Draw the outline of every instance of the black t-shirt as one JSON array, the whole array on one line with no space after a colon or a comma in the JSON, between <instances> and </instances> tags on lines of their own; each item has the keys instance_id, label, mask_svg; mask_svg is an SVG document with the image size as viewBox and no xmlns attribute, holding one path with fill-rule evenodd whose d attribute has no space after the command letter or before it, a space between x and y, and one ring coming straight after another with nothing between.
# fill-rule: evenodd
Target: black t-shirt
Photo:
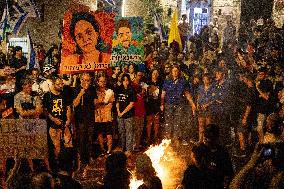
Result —
<instances>
[{"instance_id":1,"label":"black t-shirt","mask_svg":"<svg viewBox=\"0 0 284 189\"><path fill-rule=\"evenodd\" d=\"M61 189L81 189L83 188L82 185L71 177L69 176L59 174L58 177L58 184L56 184L57 187Z\"/></svg>"},{"instance_id":2,"label":"black t-shirt","mask_svg":"<svg viewBox=\"0 0 284 189\"><path fill-rule=\"evenodd\" d=\"M161 97L162 89L162 83L160 82L154 82L150 81L148 84L147 96L146 101L146 111L147 115L157 114L160 110Z\"/></svg>"},{"instance_id":3,"label":"black t-shirt","mask_svg":"<svg viewBox=\"0 0 284 189\"><path fill-rule=\"evenodd\" d=\"M228 152L225 148L221 146L217 146L216 148L208 148L209 150L208 160L209 160L208 170L210 173L211 184L211 188L224 188L224 178L226 177L230 179L233 177L233 169L231 160Z\"/></svg>"},{"instance_id":4,"label":"black t-shirt","mask_svg":"<svg viewBox=\"0 0 284 189\"><path fill-rule=\"evenodd\" d=\"M11 67L17 69L18 69L24 66L27 66L27 60L26 58L22 56L21 59L16 59L18 58L13 57L10 62L11 62ZM16 86L17 90L20 90L21 86L20 80L21 82L21 80L25 75L27 71L27 70L23 69L25 70L23 70L16 72Z\"/></svg>"},{"instance_id":5,"label":"black t-shirt","mask_svg":"<svg viewBox=\"0 0 284 189\"><path fill-rule=\"evenodd\" d=\"M94 101L97 97L96 91L95 87L91 86L90 86L88 90L85 91L85 93L81 99L81 100L78 106L76 107L75 108L75 113L76 121L80 123L85 122L85 121L89 123L94 123L94 112L95 108ZM81 87L79 87L74 90L74 99L77 97L81 90Z\"/></svg>"},{"instance_id":6,"label":"black t-shirt","mask_svg":"<svg viewBox=\"0 0 284 189\"><path fill-rule=\"evenodd\" d=\"M260 113L268 115L274 112L275 112L277 106L277 102L278 100L276 95L272 92L271 92L269 96L268 100L265 99L259 96L258 95L257 104L257 113Z\"/></svg>"},{"instance_id":7,"label":"black t-shirt","mask_svg":"<svg viewBox=\"0 0 284 189\"><path fill-rule=\"evenodd\" d=\"M121 113L125 110L125 109L130 103L131 102L135 102L136 100L136 95L134 89L132 87L128 87L126 90L123 86L123 85L117 89L116 100L119 104L119 109ZM135 111L134 110L134 106L133 108L123 115L122 118L126 119L134 116Z\"/></svg>"},{"instance_id":8,"label":"black t-shirt","mask_svg":"<svg viewBox=\"0 0 284 189\"><path fill-rule=\"evenodd\" d=\"M183 176L182 184L185 189L205 189L210 188L211 184L209 178L208 171L199 169L194 165L190 165L186 170L184 173L184 178Z\"/></svg>"},{"instance_id":9,"label":"black t-shirt","mask_svg":"<svg viewBox=\"0 0 284 189\"><path fill-rule=\"evenodd\" d=\"M18 69L24 66L27 66L27 58L26 58L22 56L21 59L13 58L11 60L11 67L17 69ZM20 78L20 77L24 76L24 75L26 72L26 70L20 70L22 71L18 71L16 74L16 79Z\"/></svg>"},{"instance_id":10,"label":"black t-shirt","mask_svg":"<svg viewBox=\"0 0 284 189\"><path fill-rule=\"evenodd\" d=\"M62 94L56 95L51 92L46 93L43 98L43 105L47 110L47 112L53 116L53 117L58 118L64 122L65 122L67 118L66 115L67 111L67 107L71 105L71 98L70 98L64 94L67 94L63 91L60 93ZM59 126L57 125L48 118L47 117L48 125L49 126L53 128L60 128L63 126Z\"/></svg>"},{"instance_id":11,"label":"black t-shirt","mask_svg":"<svg viewBox=\"0 0 284 189\"><path fill-rule=\"evenodd\" d=\"M17 69L18 69L24 66L27 66L27 57L26 59L23 55L21 58L22 59L15 58L15 57L11 59L11 67Z\"/></svg>"},{"instance_id":12,"label":"black t-shirt","mask_svg":"<svg viewBox=\"0 0 284 189\"><path fill-rule=\"evenodd\" d=\"M240 109L240 114L238 115L242 116L244 115L246 110L247 106L250 106L251 107L251 111L248 118L249 118L254 115L254 114L256 107L256 98L257 98L256 94L257 92L255 87L249 87L244 84L243 83L243 87L240 87L239 90L239 99L236 104L238 104L238 105Z\"/></svg>"}]
</instances>

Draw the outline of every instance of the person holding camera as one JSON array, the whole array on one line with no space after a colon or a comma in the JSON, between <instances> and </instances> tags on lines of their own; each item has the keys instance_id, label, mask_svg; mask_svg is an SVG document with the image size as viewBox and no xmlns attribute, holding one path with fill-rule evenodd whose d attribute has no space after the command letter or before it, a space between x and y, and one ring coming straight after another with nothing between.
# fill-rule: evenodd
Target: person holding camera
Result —
<instances>
[{"instance_id":1,"label":"person holding camera","mask_svg":"<svg viewBox=\"0 0 284 189\"><path fill-rule=\"evenodd\" d=\"M255 189L261 188L263 189L270 188L276 189L284 187L284 143L282 142L280 143L260 144L256 144L254 151L249 161L239 172L233 179L230 185L230 189L248 188Z\"/></svg>"}]
</instances>

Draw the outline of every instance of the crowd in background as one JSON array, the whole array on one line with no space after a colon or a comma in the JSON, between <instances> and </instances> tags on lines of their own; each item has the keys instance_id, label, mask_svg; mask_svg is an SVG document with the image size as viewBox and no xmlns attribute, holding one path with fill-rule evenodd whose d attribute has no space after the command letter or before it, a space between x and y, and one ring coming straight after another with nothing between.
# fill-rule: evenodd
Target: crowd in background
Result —
<instances>
[{"instance_id":1,"label":"crowd in background","mask_svg":"<svg viewBox=\"0 0 284 189\"><path fill-rule=\"evenodd\" d=\"M35 181L27 176L25 170L33 172L45 169L61 181L54 184L60 188L70 188L67 184L74 183L72 188L79 184L74 181L70 173L76 171L85 174L85 169L99 156L108 156L106 167L105 188L128 188L130 176L125 167L126 158L152 144L157 144L164 138L171 139L173 146L194 144L192 151L193 164L186 170L182 184L184 188L224 188L233 180L230 187L237 188L269 188L273 184L277 183L283 187L283 161L278 161L281 156L270 164L266 162L269 158L257 165L257 156L261 156L260 148L265 144L283 142L284 93L283 84L284 43L283 28L276 28L272 20L265 20L261 26L253 20L249 23L242 23L238 31L229 19L221 37L217 22L213 22L203 28L200 33L188 37L182 36L183 51L179 49L176 42L169 44L147 30L143 43L145 50L145 61L146 71L138 69L137 65L131 64L111 68L106 71L68 75L58 75L60 60L60 47L54 44L47 52L40 44L36 45L38 67L27 70L27 59L23 56L21 47L9 47L7 55L0 51L0 66L1 86L0 113L1 118L30 119L38 118L47 120L49 158L43 163L39 163L35 160L27 160L21 164L18 174L7 182L10 188L31 188ZM239 158L252 157L247 164L235 177L231 159L234 155ZM155 171L151 171L151 178L141 175L148 185L143 188L162 188L159 179L155 177ZM2 161L2 178L6 180L8 171L18 160L6 160ZM51 180L47 172L41 179ZM116 164L122 167L118 172L114 171ZM126 156L122 153L113 152L114 148L124 152ZM283 156L283 145L274 149L280 149ZM245 183L244 178L253 180ZM25 182L32 184L24 187ZM148 161L146 156L143 161Z\"/></svg>"}]
</instances>

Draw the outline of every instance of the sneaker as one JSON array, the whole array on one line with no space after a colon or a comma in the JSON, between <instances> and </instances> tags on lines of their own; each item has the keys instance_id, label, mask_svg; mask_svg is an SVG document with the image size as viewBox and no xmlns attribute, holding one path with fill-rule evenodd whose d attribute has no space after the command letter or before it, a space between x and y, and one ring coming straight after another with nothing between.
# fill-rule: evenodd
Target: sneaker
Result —
<instances>
[{"instance_id":1,"label":"sneaker","mask_svg":"<svg viewBox=\"0 0 284 189\"><path fill-rule=\"evenodd\" d=\"M111 154L111 151L107 151L105 155L108 156L112 155Z\"/></svg>"},{"instance_id":2,"label":"sneaker","mask_svg":"<svg viewBox=\"0 0 284 189\"><path fill-rule=\"evenodd\" d=\"M185 140L183 140L182 143L183 146L186 146L190 144Z\"/></svg>"},{"instance_id":3,"label":"sneaker","mask_svg":"<svg viewBox=\"0 0 284 189\"><path fill-rule=\"evenodd\" d=\"M235 157L244 158L246 157L246 151L244 150L239 149L237 153L236 152Z\"/></svg>"},{"instance_id":4,"label":"sneaker","mask_svg":"<svg viewBox=\"0 0 284 189\"><path fill-rule=\"evenodd\" d=\"M189 142L190 143L194 145L198 145L200 143L196 141L191 139Z\"/></svg>"}]
</instances>

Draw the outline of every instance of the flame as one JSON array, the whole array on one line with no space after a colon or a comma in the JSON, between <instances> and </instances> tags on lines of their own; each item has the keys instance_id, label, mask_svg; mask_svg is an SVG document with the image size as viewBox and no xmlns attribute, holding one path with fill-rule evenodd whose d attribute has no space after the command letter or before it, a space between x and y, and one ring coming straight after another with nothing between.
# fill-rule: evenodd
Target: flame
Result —
<instances>
[{"instance_id":1,"label":"flame","mask_svg":"<svg viewBox=\"0 0 284 189\"><path fill-rule=\"evenodd\" d=\"M168 168L161 162L162 160L171 161L172 157L171 157L173 154L166 151L171 142L171 140L164 139L159 145L151 145L147 151L144 153L147 154L149 156L152 162L152 164L154 168L157 173L157 175L161 180L163 184L168 182L171 180ZM133 176L130 182L130 189L137 189L141 184L142 186L143 182L144 181L138 180L134 177Z\"/></svg>"},{"instance_id":2,"label":"flame","mask_svg":"<svg viewBox=\"0 0 284 189\"><path fill-rule=\"evenodd\" d=\"M168 140L164 139L161 144L160 144L156 146L151 145L147 151L145 152L150 158L152 162L152 164L154 168L157 173L157 175L162 181L167 175L166 168L160 163L162 159L165 155L165 151L169 145L171 141L172 140Z\"/></svg>"},{"instance_id":3,"label":"flame","mask_svg":"<svg viewBox=\"0 0 284 189\"><path fill-rule=\"evenodd\" d=\"M143 181L139 180L136 179L136 177L132 177L131 181L130 182L130 186L129 184L130 189L136 189L143 184Z\"/></svg>"}]
</instances>

